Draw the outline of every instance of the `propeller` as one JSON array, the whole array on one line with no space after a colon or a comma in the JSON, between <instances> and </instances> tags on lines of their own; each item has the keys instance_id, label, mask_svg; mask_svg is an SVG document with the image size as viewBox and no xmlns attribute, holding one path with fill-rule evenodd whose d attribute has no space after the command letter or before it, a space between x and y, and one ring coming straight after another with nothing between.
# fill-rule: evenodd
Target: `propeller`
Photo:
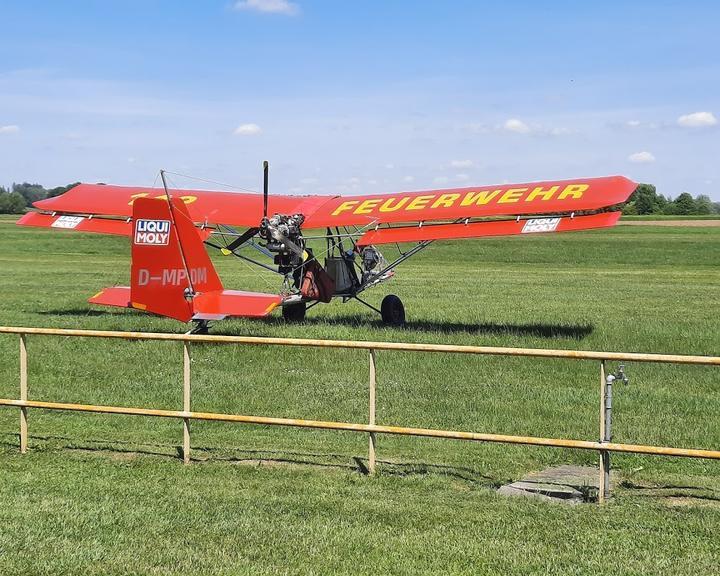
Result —
<instances>
[{"instance_id":1,"label":"propeller","mask_svg":"<svg viewBox=\"0 0 720 576\"><path fill-rule=\"evenodd\" d=\"M260 231L260 227L251 227L221 250L222 254L229 255L236 249L240 247L255 236ZM268 161L263 161L263 214L262 221L264 224L267 220L268 212L268 202L269 192L268 185L269 165Z\"/></svg>"},{"instance_id":2,"label":"propeller","mask_svg":"<svg viewBox=\"0 0 720 576\"><path fill-rule=\"evenodd\" d=\"M264 173L263 180L263 221L267 220L268 214L268 182L269 168L269 164L266 159L263 163L263 169Z\"/></svg>"}]
</instances>

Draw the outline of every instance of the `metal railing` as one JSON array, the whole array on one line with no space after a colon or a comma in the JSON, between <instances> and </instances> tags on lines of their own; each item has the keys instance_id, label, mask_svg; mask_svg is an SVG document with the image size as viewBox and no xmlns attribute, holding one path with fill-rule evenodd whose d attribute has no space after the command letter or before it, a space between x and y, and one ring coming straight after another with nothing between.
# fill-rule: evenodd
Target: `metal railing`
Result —
<instances>
[{"instance_id":1,"label":"metal railing","mask_svg":"<svg viewBox=\"0 0 720 576\"><path fill-rule=\"evenodd\" d=\"M0 399L0 406L20 408L20 451L26 453L28 446L28 408L66 411L177 418L183 421L183 459L186 464L190 462L190 420L199 420L361 432L369 434L368 471L374 473L376 465L376 434L387 434L590 450L598 451L600 455L599 486L598 499L602 503L609 495L610 452L617 452L720 460L720 450L681 448L611 442L612 385L616 375L607 374L606 363L610 361L720 366L720 357L609 352L449 345L257 337L175 334L40 328L0 327L0 334L19 334L20 399ZM375 422L377 372L376 351L394 351L591 360L599 361L600 405L600 441L539 437L380 425ZM369 354L369 416L367 424L191 411L190 343L204 343L306 347L367 350ZM39 401L28 400L28 363L27 340L28 335L167 341L181 342L183 346L183 411Z\"/></svg>"}]
</instances>

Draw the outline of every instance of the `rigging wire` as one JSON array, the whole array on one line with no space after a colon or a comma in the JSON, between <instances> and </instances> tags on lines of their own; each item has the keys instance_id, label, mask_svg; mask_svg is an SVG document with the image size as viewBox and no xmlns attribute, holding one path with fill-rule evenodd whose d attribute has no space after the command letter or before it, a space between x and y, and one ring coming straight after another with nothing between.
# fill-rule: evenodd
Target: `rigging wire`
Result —
<instances>
[{"instance_id":1,"label":"rigging wire","mask_svg":"<svg viewBox=\"0 0 720 576\"><path fill-rule=\"evenodd\" d=\"M176 172L169 171L165 171L166 174L170 174L181 177L193 180L217 185L234 190L242 191L247 192L258 194L259 191L230 184L218 181L189 175Z\"/></svg>"}]
</instances>

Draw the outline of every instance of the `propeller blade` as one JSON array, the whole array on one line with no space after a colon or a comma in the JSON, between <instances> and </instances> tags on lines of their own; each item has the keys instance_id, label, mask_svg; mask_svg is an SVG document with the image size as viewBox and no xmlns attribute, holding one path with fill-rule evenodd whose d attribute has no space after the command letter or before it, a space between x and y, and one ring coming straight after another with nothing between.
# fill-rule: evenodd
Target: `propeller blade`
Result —
<instances>
[{"instance_id":1,"label":"propeller blade","mask_svg":"<svg viewBox=\"0 0 720 576\"><path fill-rule=\"evenodd\" d=\"M268 196L269 192L268 187L268 179L269 165L268 161L264 161L263 164L264 177L263 190L263 218L267 220L268 214Z\"/></svg>"},{"instance_id":2,"label":"propeller blade","mask_svg":"<svg viewBox=\"0 0 720 576\"><path fill-rule=\"evenodd\" d=\"M223 249L220 249L224 255L228 255L251 239L259 232L259 228L253 227L247 230L241 235L234 240Z\"/></svg>"}]
</instances>

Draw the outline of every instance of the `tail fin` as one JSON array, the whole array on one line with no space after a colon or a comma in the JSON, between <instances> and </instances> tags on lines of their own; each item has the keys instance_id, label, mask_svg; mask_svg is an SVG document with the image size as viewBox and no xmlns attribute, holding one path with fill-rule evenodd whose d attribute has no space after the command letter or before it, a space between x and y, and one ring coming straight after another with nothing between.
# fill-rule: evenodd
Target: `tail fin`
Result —
<instances>
[{"instance_id":1,"label":"tail fin","mask_svg":"<svg viewBox=\"0 0 720 576\"><path fill-rule=\"evenodd\" d=\"M167 200L140 198L133 203L133 217L131 287L131 307L188 322L194 315L192 299L195 294L222 290L223 286L184 203L179 199L172 199L172 210Z\"/></svg>"}]
</instances>

